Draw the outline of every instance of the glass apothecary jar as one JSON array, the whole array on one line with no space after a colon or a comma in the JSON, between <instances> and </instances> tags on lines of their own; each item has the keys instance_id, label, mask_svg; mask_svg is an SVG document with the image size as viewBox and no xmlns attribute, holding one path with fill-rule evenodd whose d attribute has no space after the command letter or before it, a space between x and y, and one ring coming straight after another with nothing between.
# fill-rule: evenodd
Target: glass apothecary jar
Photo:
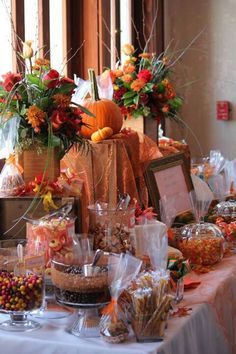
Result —
<instances>
[{"instance_id":1,"label":"glass apothecary jar","mask_svg":"<svg viewBox=\"0 0 236 354\"><path fill-rule=\"evenodd\" d=\"M223 235L221 231L216 225L208 223L195 223L184 226L181 230L181 240L179 244L179 248L183 254L184 257L189 260L191 264L207 266L212 265L218 262L222 259L224 251L224 239Z\"/></svg>"},{"instance_id":2,"label":"glass apothecary jar","mask_svg":"<svg viewBox=\"0 0 236 354\"><path fill-rule=\"evenodd\" d=\"M135 215L135 208L123 209L109 209L107 204L103 203L99 209L96 205L91 205L88 207L89 213L89 234L93 236L94 243L93 241L94 250L100 249L104 251L115 253L119 253L128 251L134 253L133 243L134 237Z\"/></svg>"},{"instance_id":3,"label":"glass apothecary jar","mask_svg":"<svg viewBox=\"0 0 236 354\"><path fill-rule=\"evenodd\" d=\"M214 213L215 215L223 217L226 222L236 221L236 201L234 200L227 200L229 201L224 201L217 204L214 209Z\"/></svg>"}]
</instances>

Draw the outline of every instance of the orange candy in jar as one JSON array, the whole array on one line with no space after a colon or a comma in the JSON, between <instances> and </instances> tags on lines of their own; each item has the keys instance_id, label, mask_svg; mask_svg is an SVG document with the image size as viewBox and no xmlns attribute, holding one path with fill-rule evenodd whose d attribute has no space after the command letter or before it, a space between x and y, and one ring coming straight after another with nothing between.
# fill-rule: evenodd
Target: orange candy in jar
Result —
<instances>
[{"instance_id":1,"label":"orange candy in jar","mask_svg":"<svg viewBox=\"0 0 236 354\"><path fill-rule=\"evenodd\" d=\"M184 226L181 230L181 241L179 244L179 248L183 254L183 256L191 262L191 264L201 265L205 266L212 265L221 261L224 251L224 238L221 231L218 227L213 224L207 223L201 223L199 224L191 224Z\"/></svg>"},{"instance_id":2,"label":"orange candy in jar","mask_svg":"<svg viewBox=\"0 0 236 354\"><path fill-rule=\"evenodd\" d=\"M51 269L51 261L56 255L57 261L69 261L73 255L71 250L72 242L72 238L75 232L74 218L64 217L58 217L47 220L43 220L36 224L27 222L27 238L29 246L33 249L35 248L41 249L45 251L46 263L46 268Z\"/></svg>"}]
</instances>

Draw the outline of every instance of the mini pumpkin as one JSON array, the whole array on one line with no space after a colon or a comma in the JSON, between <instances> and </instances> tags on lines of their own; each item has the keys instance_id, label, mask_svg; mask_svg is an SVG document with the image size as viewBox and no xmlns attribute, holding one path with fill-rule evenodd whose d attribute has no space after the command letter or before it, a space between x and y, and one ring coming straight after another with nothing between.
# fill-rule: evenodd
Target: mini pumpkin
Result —
<instances>
[{"instance_id":1,"label":"mini pumpkin","mask_svg":"<svg viewBox=\"0 0 236 354\"><path fill-rule=\"evenodd\" d=\"M119 107L111 100L104 98L100 99L98 94L98 90L95 73L93 69L89 69L88 74L89 72L89 78L91 83L91 87L92 97L88 99L83 102L83 106L87 108L91 112L95 115L95 118L88 115L86 113L82 114L83 123L86 123L81 129L81 134L86 138L90 139L92 134L98 130L99 128L110 127L112 128L114 135L120 131L123 124L123 118Z\"/></svg>"},{"instance_id":2,"label":"mini pumpkin","mask_svg":"<svg viewBox=\"0 0 236 354\"><path fill-rule=\"evenodd\" d=\"M107 139L113 135L113 131L112 128L108 127L103 127L105 128L99 129L91 135L91 139L93 142L97 142Z\"/></svg>"}]
</instances>

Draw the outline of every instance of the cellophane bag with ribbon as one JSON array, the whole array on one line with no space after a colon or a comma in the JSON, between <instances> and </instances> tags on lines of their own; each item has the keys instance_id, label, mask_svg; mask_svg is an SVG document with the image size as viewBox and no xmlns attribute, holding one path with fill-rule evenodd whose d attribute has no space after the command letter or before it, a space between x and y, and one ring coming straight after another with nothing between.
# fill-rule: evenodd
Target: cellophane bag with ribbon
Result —
<instances>
[{"instance_id":1,"label":"cellophane bag with ribbon","mask_svg":"<svg viewBox=\"0 0 236 354\"><path fill-rule=\"evenodd\" d=\"M6 160L5 164L1 172L0 177L0 194L4 196L14 196L19 195L23 192L25 185L22 175L23 170L22 168L18 163L14 155L10 155Z\"/></svg>"},{"instance_id":2,"label":"cellophane bag with ribbon","mask_svg":"<svg viewBox=\"0 0 236 354\"><path fill-rule=\"evenodd\" d=\"M100 324L100 334L103 339L107 342L116 344L124 341L127 339L129 332L127 320L125 314L118 304L118 299L123 290L127 288L130 284L132 280L136 277L140 270L142 262L138 259L130 255L122 253L119 257L110 255L108 265L108 276L110 283L111 302L103 309Z\"/></svg>"},{"instance_id":3,"label":"cellophane bag with ribbon","mask_svg":"<svg viewBox=\"0 0 236 354\"><path fill-rule=\"evenodd\" d=\"M138 342L150 342L163 340L168 317L169 309L170 311L173 297L168 293L169 272L160 268L159 270L144 272L140 273L128 291L131 299L131 323Z\"/></svg>"}]
</instances>

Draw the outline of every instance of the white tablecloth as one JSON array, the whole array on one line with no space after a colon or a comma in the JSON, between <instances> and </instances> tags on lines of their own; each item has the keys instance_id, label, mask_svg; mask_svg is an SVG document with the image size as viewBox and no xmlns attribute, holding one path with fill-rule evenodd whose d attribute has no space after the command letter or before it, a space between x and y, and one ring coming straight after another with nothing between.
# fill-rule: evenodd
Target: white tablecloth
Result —
<instances>
[{"instance_id":1,"label":"white tablecloth","mask_svg":"<svg viewBox=\"0 0 236 354\"><path fill-rule=\"evenodd\" d=\"M36 319L43 324L41 329L32 332L14 333L9 333L4 331L0 331L0 354L7 354L112 354L152 354L156 353L161 354L236 354L236 256L229 259L225 259L222 263L218 265L214 271L200 276L201 284L197 289L191 290L185 293L185 300L178 306L190 306L192 310L189 316L183 317L173 317L169 320L164 342L154 343L137 343L132 335L127 342L123 344L115 345L105 343L99 338L78 338L66 332L65 328L68 327L73 320L73 315L63 319L55 320ZM0 320L6 319L6 315L1 315Z\"/></svg>"}]
</instances>

